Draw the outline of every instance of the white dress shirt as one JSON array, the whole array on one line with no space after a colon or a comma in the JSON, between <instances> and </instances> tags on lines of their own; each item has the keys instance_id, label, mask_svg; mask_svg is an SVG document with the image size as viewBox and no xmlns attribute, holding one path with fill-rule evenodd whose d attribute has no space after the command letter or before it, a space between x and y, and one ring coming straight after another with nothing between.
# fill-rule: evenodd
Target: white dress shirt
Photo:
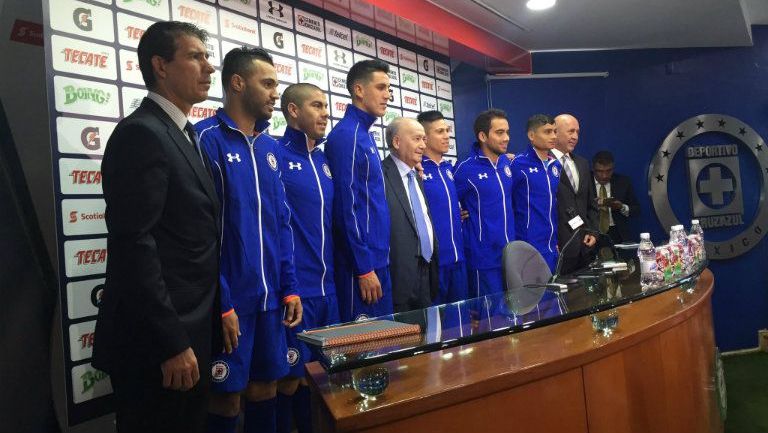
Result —
<instances>
[{"instance_id":1,"label":"white dress shirt","mask_svg":"<svg viewBox=\"0 0 768 433\"><path fill-rule=\"evenodd\" d=\"M154 92L149 91L147 97L159 105L162 110L170 117L173 122L181 131L191 144L193 144L184 129L188 121L186 114L181 111L176 105L164 97Z\"/></svg>"},{"instance_id":2,"label":"white dress shirt","mask_svg":"<svg viewBox=\"0 0 768 433\"><path fill-rule=\"evenodd\" d=\"M422 211L426 221L426 225L429 237L429 241L433 251L433 257L434 255L434 249L433 228L424 196L418 185L418 181L416 177L420 175L416 171L400 160L393 154L391 154L393 161L394 161L400 175L410 204L410 193L408 185L408 173L413 172L419 201L421 205Z\"/></svg>"}]
</instances>

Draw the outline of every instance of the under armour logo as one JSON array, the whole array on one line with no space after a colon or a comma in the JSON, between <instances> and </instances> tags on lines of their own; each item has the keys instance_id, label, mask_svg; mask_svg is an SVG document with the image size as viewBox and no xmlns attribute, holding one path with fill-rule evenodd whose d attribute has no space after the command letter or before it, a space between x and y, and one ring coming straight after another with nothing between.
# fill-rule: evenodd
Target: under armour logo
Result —
<instances>
[{"instance_id":1,"label":"under armour logo","mask_svg":"<svg viewBox=\"0 0 768 433\"><path fill-rule=\"evenodd\" d=\"M234 162L234 161L241 162L240 156L239 153L231 154L233 153L227 153L227 158L229 163Z\"/></svg>"},{"instance_id":2,"label":"under armour logo","mask_svg":"<svg viewBox=\"0 0 768 433\"><path fill-rule=\"evenodd\" d=\"M434 176L430 173L426 173L428 174L424 174L423 177L426 180L431 180L433 177Z\"/></svg>"},{"instance_id":3,"label":"under armour logo","mask_svg":"<svg viewBox=\"0 0 768 433\"><path fill-rule=\"evenodd\" d=\"M486 173L482 173L478 174L478 179L488 179L488 174Z\"/></svg>"},{"instance_id":4,"label":"under armour logo","mask_svg":"<svg viewBox=\"0 0 768 433\"><path fill-rule=\"evenodd\" d=\"M302 170L301 163L288 162L289 169L292 170L296 169L297 170Z\"/></svg>"},{"instance_id":5,"label":"under armour logo","mask_svg":"<svg viewBox=\"0 0 768 433\"><path fill-rule=\"evenodd\" d=\"M530 167L529 170L530 173L538 173L538 168L536 167Z\"/></svg>"},{"instance_id":6,"label":"under armour logo","mask_svg":"<svg viewBox=\"0 0 768 433\"><path fill-rule=\"evenodd\" d=\"M341 62L346 64L347 60L346 59L346 52L341 52L337 50L334 50L334 60L337 62L341 61Z\"/></svg>"},{"instance_id":7,"label":"under armour logo","mask_svg":"<svg viewBox=\"0 0 768 433\"><path fill-rule=\"evenodd\" d=\"M268 1L269 8L268 10L270 14L274 15L275 10L279 13L279 17L283 18L284 16L283 10L284 6L280 4L276 7L274 6L272 1Z\"/></svg>"}]
</instances>

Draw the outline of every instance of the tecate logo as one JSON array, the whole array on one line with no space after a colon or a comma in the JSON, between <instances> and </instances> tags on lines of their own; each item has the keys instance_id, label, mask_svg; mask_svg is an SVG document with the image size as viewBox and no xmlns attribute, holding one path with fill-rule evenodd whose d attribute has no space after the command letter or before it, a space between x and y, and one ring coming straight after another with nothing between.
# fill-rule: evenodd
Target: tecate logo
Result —
<instances>
[{"instance_id":1,"label":"tecate logo","mask_svg":"<svg viewBox=\"0 0 768 433\"><path fill-rule=\"evenodd\" d=\"M317 47L312 46L307 44L301 44L301 47L302 53L318 58L322 57L322 49Z\"/></svg>"},{"instance_id":2,"label":"tecate logo","mask_svg":"<svg viewBox=\"0 0 768 433\"><path fill-rule=\"evenodd\" d=\"M100 53L96 53L70 48L65 48L62 50L65 62L104 69L108 67L107 63L109 59L109 54L104 52Z\"/></svg>"},{"instance_id":3,"label":"tecate logo","mask_svg":"<svg viewBox=\"0 0 768 433\"><path fill-rule=\"evenodd\" d=\"M395 50L387 47L382 46L378 48L380 53L383 56L394 58L395 56Z\"/></svg>"},{"instance_id":4,"label":"tecate logo","mask_svg":"<svg viewBox=\"0 0 768 433\"><path fill-rule=\"evenodd\" d=\"M216 114L217 108L213 107L201 107L193 106L189 113L189 117L201 119L207 118L212 116Z\"/></svg>"},{"instance_id":5,"label":"tecate logo","mask_svg":"<svg viewBox=\"0 0 768 433\"><path fill-rule=\"evenodd\" d=\"M81 343L81 349L92 348L93 346L95 332L90 332L92 333L87 333L83 334L79 337L77 341Z\"/></svg>"},{"instance_id":6,"label":"tecate logo","mask_svg":"<svg viewBox=\"0 0 768 433\"><path fill-rule=\"evenodd\" d=\"M275 62L274 67L275 65L276 73L279 75L292 75L293 73L292 68L293 70L293 66L284 64L282 64Z\"/></svg>"},{"instance_id":7,"label":"tecate logo","mask_svg":"<svg viewBox=\"0 0 768 433\"><path fill-rule=\"evenodd\" d=\"M411 105L416 105L417 103L417 101L415 97L407 96L403 96L403 99L404 103Z\"/></svg>"},{"instance_id":8,"label":"tecate logo","mask_svg":"<svg viewBox=\"0 0 768 433\"><path fill-rule=\"evenodd\" d=\"M71 104L79 100L89 100L104 105L108 103L111 97L109 93L102 90L88 87L76 87L72 85L68 85L64 87L65 95L65 104Z\"/></svg>"},{"instance_id":9,"label":"tecate logo","mask_svg":"<svg viewBox=\"0 0 768 433\"><path fill-rule=\"evenodd\" d=\"M192 8L187 6L179 5L177 8L179 12L179 16L196 22L200 24L211 24L211 13Z\"/></svg>"},{"instance_id":10,"label":"tecate logo","mask_svg":"<svg viewBox=\"0 0 768 433\"><path fill-rule=\"evenodd\" d=\"M107 249L92 249L90 250L81 250L76 252L74 256L76 260L76 265L83 265L98 264L105 263L107 259Z\"/></svg>"},{"instance_id":11,"label":"tecate logo","mask_svg":"<svg viewBox=\"0 0 768 433\"><path fill-rule=\"evenodd\" d=\"M80 29L84 31L93 31L92 14L91 9L83 8L76 8L73 12L73 20L75 25Z\"/></svg>"},{"instance_id":12,"label":"tecate logo","mask_svg":"<svg viewBox=\"0 0 768 433\"><path fill-rule=\"evenodd\" d=\"M434 90L434 85L432 82L423 80L421 82L421 87L425 89L432 90Z\"/></svg>"},{"instance_id":13,"label":"tecate logo","mask_svg":"<svg viewBox=\"0 0 768 433\"><path fill-rule=\"evenodd\" d=\"M100 170L87 170L73 169L69 175L72 179L72 184L101 184L102 177Z\"/></svg>"},{"instance_id":14,"label":"tecate logo","mask_svg":"<svg viewBox=\"0 0 768 433\"><path fill-rule=\"evenodd\" d=\"M138 40L140 40L143 35L145 31L145 29L143 29L131 26L128 26L124 29L129 39Z\"/></svg>"}]
</instances>

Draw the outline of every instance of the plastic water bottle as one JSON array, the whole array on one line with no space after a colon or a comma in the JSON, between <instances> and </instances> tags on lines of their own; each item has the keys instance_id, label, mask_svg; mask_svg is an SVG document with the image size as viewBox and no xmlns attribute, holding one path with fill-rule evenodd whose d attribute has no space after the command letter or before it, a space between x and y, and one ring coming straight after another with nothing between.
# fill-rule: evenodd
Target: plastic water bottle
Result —
<instances>
[{"instance_id":1,"label":"plastic water bottle","mask_svg":"<svg viewBox=\"0 0 768 433\"><path fill-rule=\"evenodd\" d=\"M655 286L659 280L658 273L658 268L656 258L656 251L648 233L640 233L640 241L638 249L638 255L640 266L640 278L641 290L645 291Z\"/></svg>"},{"instance_id":2,"label":"plastic water bottle","mask_svg":"<svg viewBox=\"0 0 768 433\"><path fill-rule=\"evenodd\" d=\"M691 227L690 234L695 236L698 242L697 258L700 263L706 260L706 250L704 240L704 233L698 219L694 219L691 223Z\"/></svg>"}]
</instances>

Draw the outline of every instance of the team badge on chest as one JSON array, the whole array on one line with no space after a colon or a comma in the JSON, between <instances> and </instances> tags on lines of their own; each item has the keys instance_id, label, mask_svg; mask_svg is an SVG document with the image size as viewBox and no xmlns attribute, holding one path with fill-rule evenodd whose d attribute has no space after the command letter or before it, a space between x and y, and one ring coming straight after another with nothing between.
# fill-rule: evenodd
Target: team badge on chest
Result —
<instances>
[{"instance_id":1,"label":"team badge on chest","mask_svg":"<svg viewBox=\"0 0 768 433\"><path fill-rule=\"evenodd\" d=\"M509 166L506 166L504 169L505 174L509 177L512 177L512 172Z\"/></svg>"},{"instance_id":2,"label":"team badge on chest","mask_svg":"<svg viewBox=\"0 0 768 433\"><path fill-rule=\"evenodd\" d=\"M274 171L277 171L278 166L277 164L277 160L274 154L270 152L269 154L268 152L266 157L269 165Z\"/></svg>"},{"instance_id":3,"label":"team badge on chest","mask_svg":"<svg viewBox=\"0 0 768 433\"><path fill-rule=\"evenodd\" d=\"M559 170L557 166L553 166L552 169L552 173L555 177L559 177Z\"/></svg>"},{"instance_id":4,"label":"team badge on chest","mask_svg":"<svg viewBox=\"0 0 768 433\"><path fill-rule=\"evenodd\" d=\"M322 166L323 171L326 176L330 179L332 179L332 176L331 171L329 167L325 162Z\"/></svg>"}]
</instances>

